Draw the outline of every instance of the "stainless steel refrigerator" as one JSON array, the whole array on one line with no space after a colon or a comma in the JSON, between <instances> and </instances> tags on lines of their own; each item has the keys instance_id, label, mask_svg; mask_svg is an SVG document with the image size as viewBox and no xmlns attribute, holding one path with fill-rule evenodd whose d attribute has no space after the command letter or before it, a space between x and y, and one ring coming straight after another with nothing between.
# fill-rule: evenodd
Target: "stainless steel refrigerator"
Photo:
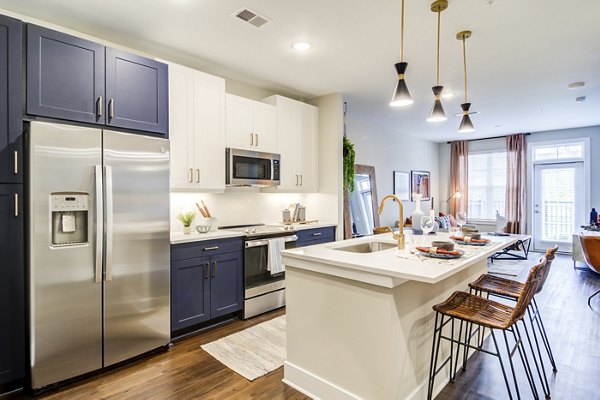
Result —
<instances>
[{"instance_id":1,"label":"stainless steel refrigerator","mask_svg":"<svg viewBox=\"0 0 600 400\"><path fill-rule=\"evenodd\" d=\"M31 121L28 132L28 150L30 165L28 186L29 204L30 359L32 388L36 389L120 362L168 344L170 340L170 301L169 178L169 140L91 128Z\"/></svg>"}]
</instances>

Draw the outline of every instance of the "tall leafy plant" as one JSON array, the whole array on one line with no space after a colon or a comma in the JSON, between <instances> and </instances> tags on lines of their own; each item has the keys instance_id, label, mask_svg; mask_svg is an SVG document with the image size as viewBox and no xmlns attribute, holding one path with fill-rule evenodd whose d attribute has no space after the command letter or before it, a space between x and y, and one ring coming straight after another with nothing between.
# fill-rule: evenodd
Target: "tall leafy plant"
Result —
<instances>
[{"instance_id":1,"label":"tall leafy plant","mask_svg":"<svg viewBox=\"0 0 600 400\"><path fill-rule=\"evenodd\" d=\"M355 152L354 145L348 138L344 136L343 141L343 183L344 191L348 190L353 193L354 187L354 178L355 170L354 166L355 162Z\"/></svg>"}]
</instances>

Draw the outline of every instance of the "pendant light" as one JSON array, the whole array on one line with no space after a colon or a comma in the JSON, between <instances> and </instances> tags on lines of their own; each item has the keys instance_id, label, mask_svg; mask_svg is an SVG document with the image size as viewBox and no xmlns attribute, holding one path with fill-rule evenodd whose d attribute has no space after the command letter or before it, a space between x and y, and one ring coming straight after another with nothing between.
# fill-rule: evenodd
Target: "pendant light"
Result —
<instances>
[{"instance_id":1,"label":"pendant light","mask_svg":"<svg viewBox=\"0 0 600 400\"><path fill-rule=\"evenodd\" d=\"M401 29L400 52L400 63L395 64L398 80L390 105L395 107L400 106L406 106L412 104L413 100L407 86L404 78L407 67L408 64L403 60L403 52L404 30L404 0L401 0Z\"/></svg>"},{"instance_id":2,"label":"pendant light","mask_svg":"<svg viewBox=\"0 0 600 400\"><path fill-rule=\"evenodd\" d=\"M437 13L437 52L436 75L436 86L432 87L432 90L434 94L434 104L427 120L429 122L434 122L445 121L447 118L441 102L441 95L443 91L443 86L441 86L439 82L440 58L440 32L441 12L448 8L448 0L436 0L431 5L431 11Z\"/></svg>"},{"instance_id":3,"label":"pendant light","mask_svg":"<svg viewBox=\"0 0 600 400\"><path fill-rule=\"evenodd\" d=\"M463 54L464 76L464 102L461 106L463 113L462 119L458 131L460 133L464 133L473 132L475 129L469 115L469 109L471 105L467 99L467 73L466 50L466 39L471 38L472 32L470 31L462 31L456 34L456 39L462 41Z\"/></svg>"}]
</instances>

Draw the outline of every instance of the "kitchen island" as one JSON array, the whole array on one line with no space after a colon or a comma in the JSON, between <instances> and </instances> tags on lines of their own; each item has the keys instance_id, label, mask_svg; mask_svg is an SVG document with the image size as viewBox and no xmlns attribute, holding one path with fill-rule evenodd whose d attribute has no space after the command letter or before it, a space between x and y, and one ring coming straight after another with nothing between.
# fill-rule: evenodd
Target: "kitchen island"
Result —
<instances>
[{"instance_id":1,"label":"kitchen island","mask_svg":"<svg viewBox=\"0 0 600 400\"><path fill-rule=\"evenodd\" d=\"M467 290L468 283L487 271L487 257L515 241L510 237L490 237L491 242L485 246L456 246L466 253L459 259L443 260L424 257L410 252L415 247L408 238L405 250L398 250L391 234L379 235L283 251L283 261L286 266L287 328L287 358L284 365L284 382L315 399L425 399L426 395L434 320L432 306L446 299L456 290ZM428 246L432 239L439 240L447 239L449 234L439 233L434 236L412 238L418 243ZM448 371L442 371L436 380L435 394L448 382ZM448 354L449 346L442 347L442 358Z\"/></svg>"}]
</instances>

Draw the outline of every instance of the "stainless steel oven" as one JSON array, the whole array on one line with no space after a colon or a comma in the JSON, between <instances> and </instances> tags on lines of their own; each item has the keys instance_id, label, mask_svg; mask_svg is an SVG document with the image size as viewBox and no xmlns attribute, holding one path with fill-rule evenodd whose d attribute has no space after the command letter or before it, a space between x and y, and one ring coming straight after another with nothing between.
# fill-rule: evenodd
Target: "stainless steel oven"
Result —
<instances>
[{"instance_id":1,"label":"stainless steel oven","mask_svg":"<svg viewBox=\"0 0 600 400\"><path fill-rule=\"evenodd\" d=\"M245 290L244 313L244 318L248 318L285 305L285 271L274 275L267 269L268 263L269 239L273 239L272 235L270 238L253 238L245 241L244 264L244 282ZM286 249L294 248L298 237L294 234L277 237L284 240Z\"/></svg>"},{"instance_id":2,"label":"stainless steel oven","mask_svg":"<svg viewBox=\"0 0 600 400\"><path fill-rule=\"evenodd\" d=\"M242 233L245 242L244 259L244 319L281 307L285 305L285 272L272 274L268 269L269 251L269 246L277 244L277 248L281 248L281 243L272 243L271 239L281 239L285 242L283 248L288 249L296 247L297 236L293 226L254 224L223 227L220 228Z\"/></svg>"}]
</instances>

